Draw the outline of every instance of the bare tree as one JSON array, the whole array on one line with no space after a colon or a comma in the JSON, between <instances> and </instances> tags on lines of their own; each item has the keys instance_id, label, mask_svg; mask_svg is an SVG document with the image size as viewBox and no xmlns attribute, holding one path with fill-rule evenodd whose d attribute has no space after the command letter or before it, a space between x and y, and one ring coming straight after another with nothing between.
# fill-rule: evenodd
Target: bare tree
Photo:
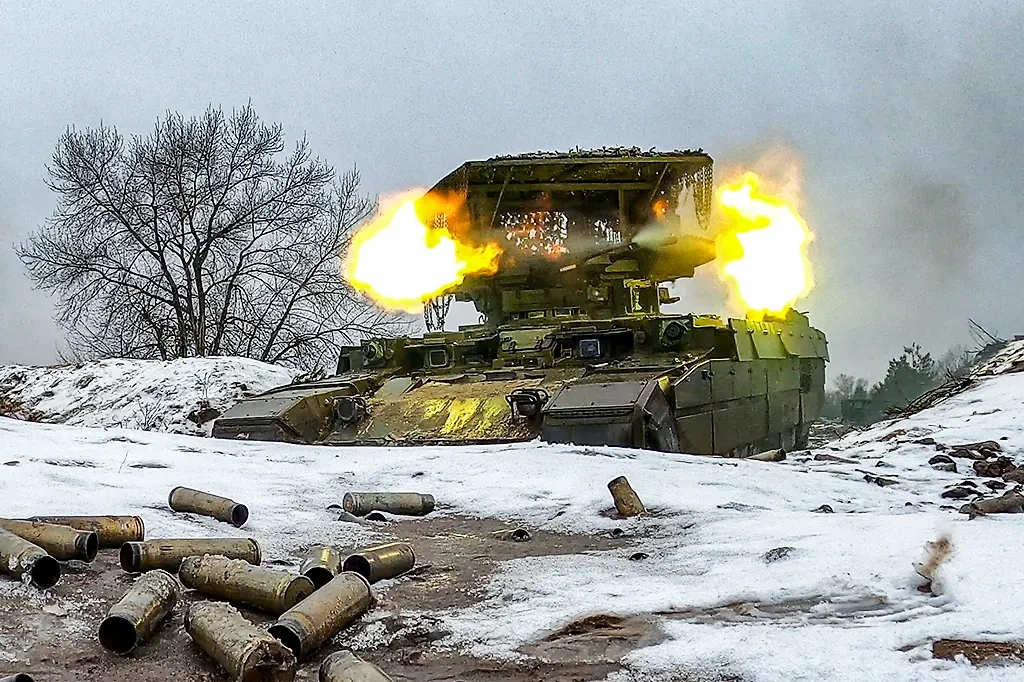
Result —
<instances>
[{"instance_id":1,"label":"bare tree","mask_svg":"<svg viewBox=\"0 0 1024 682\"><path fill-rule=\"evenodd\" d=\"M201 117L187 119L171 112L147 135L124 140L115 128L68 129L58 142L48 173L48 185L58 196L57 208L50 220L17 249L34 283L59 297L57 322L68 330L68 345L78 357L172 358L217 355L237 355L310 369L335 363L339 346L369 334L397 332L400 320L371 306L342 279L340 259L355 228L375 210L375 201L360 194L357 170L337 176L329 165L312 156L304 138L286 155L282 126L263 124L249 105L228 115L212 107Z\"/></svg>"}]
</instances>

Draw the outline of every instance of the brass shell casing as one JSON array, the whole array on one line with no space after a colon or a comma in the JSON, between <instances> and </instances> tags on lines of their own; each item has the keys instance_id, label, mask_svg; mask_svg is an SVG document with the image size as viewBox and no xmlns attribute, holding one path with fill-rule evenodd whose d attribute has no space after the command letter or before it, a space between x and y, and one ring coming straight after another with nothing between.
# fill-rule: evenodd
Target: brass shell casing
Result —
<instances>
[{"instance_id":1,"label":"brass shell casing","mask_svg":"<svg viewBox=\"0 0 1024 682\"><path fill-rule=\"evenodd\" d=\"M70 527L82 531L93 531L97 533L99 549L118 548L126 542L135 541L141 541L145 539L145 526L142 518L137 516L35 516L28 520Z\"/></svg>"},{"instance_id":2,"label":"brass shell casing","mask_svg":"<svg viewBox=\"0 0 1024 682\"><path fill-rule=\"evenodd\" d=\"M226 671L235 682L293 682L296 672L296 658L280 641L244 618L236 608L224 602L195 602L190 605L184 617L184 627L196 645Z\"/></svg>"},{"instance_id":3,"label":"brass shell casing","mask_svg":"<svg viewBox=\"0 0 1024 682\"><path fill-rule=\"evenodd\" d=\"M180 487L173 488L168 497L168 503L171 509L177 512L189 512L211 517L238 527L242 527L248 519L249 513L247 507L228 498L218 496L186 487Z\"/></svg>"},{"instance_id":4,"label":"brass shell casing","mask_svg":"<svg viewBox=\"0 0 1024 682\"><path fill-rule=\"evenodd\" d=\"M109 611L107 616L101 623L98 633L99 642L107 650L119 655L126 655L148 638L173 609L178 600L179 588L174 576L164 570L154 570L143 574Z\"/></svg>"},{"instance_id":5,"label":"brass shell casing","mask_svg":"<svg viewBox=\"0 0 1024 682\"><path fill-rule=\"evenodd\" d=\"M617 510L620 515L626 517L638 516L647 512L642 502L630 485L626 477L621 476L614 479L608 483L608 488L612 495Z\"/></svg>"},{"instance_id":6,"label":"brass shell casing","mask_svg":"<svg viewBox=\"0 0 1024 682\"><path fill-rule=\"evenodd\" d=\"M7 530L0 528L0 572L19 578L25 573L29 574L32 585L42 590L53 586L60 580L61 567L57 560L48 554L40 547Z\"/></svg>"},{"instance_id":7,"label":"brass shell casing","mask_svg":"<svg viewBox=\"0 0 1024 682\"><path fill-rule=\"evenodd\" d=\"M193 556L218 555L233 559L242 559L253 565L259 565L261 561L261 550L256 540L249 538L188 538L184 539L160 539L125 543L120 549L120 562L124 571L134 573L157 569L161 569L177 574L183 559Z\"/></svg>"},{"instance_id":8,"label":"brass shell casing","mask_svg":"<svg viewBox=\"0 0 1024 682\"><path fill-rule=\"evenodd\" d=\"M433 495L408 492L351 492L345 494L342 502L344 510L358 517L363 516L373 511L382 511L397 515L418 516L425 516L435 509L435 501Z\"/></svg>"},{"instance_id":9,"label":"brass shell casing","mask_svg":"<svg viewBox=\"0 0 1024 682\"><path fill-rule=\"evenodd\" d=\"M183 585L194 589L206 596L246 605L276 615L283 613L313 593L315 589L314 583L308 577L252 565L242 560L207 555L188 557L182 561L179 571L179 577Z\"/></svg>"},{"instance_id":10,"label":"brass shell casing","mask_svg":"<svg viewBox=\"0 0 1024 682\"><path fill-rule=\"evenodd\" d=\"M91 563L95 558L99 547L98 534L94 531L83 531L65 526L33 521L0 519L1 527L38 546L54 558L63 561L75 559Z\"/></svg>"},{"instance_id":11,"label":"brass shell casing","mask_svg":"<svg viewBox=\"0 0 1024 682\"><path fill-rule=\"evenodd\" d=\"M329 582L341 571L341 567L344 557L334 547L324 546L314 546L305 554L303 562L300 567L300 573L308 577L318 589Z\"/></svg>"},{"instance_id":12,"label":"brass shell casing","mask_svg":"<svg viewBox=\"0 0 1024 682\"><path fill-rule=\"evenodd\" d=\"M307 598L280 616L269 632L291 650L299 660L305 659L325 642L368 611L375 601L370 585L365 578L356 573L343 572Z\"/></svg>"},{"instance_id":13,"label":"brass shell casing","mask_svg":"<svg viewBox=\"0 0 1024 682\"><path fill-rule=\"evenodd\" d=\"M360 550L349 555L344 561L342 570L360 574L371 584L400 575L412 569L415 564L415 554L413 548L407 543L395 542L372 547Z\"/></svg>"},{"instance_id":14,"label":"brass shell casing","mask_svg":"<svg viewBox=\"0 0 1024 682\"><path fill-rule=\"evenodd\" d=\"M320 666L318 676L319 682L393 682L392 678L387 675L375 665L361 659L350 651L340 651L326 657Z\"/></svg>"}]
</instances>

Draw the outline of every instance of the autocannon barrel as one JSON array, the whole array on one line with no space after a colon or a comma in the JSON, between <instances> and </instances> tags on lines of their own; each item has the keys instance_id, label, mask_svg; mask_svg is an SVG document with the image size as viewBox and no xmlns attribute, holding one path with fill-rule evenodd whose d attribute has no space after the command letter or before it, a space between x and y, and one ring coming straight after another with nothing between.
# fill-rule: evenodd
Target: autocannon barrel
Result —
<instances>
[{"instance_id":1,"label":"autocannon barrel","mask_svg":"<svg viewBox=\"0 0 1024 682\"><path fill-rule=\"evenodd\" d=\"M377 666L363 660L350 651L340 651L326 657L320 666L318 676L319 682L393 682L392 678L387 675Z\"/></svg>"},{"instance_id":2,"label":"autocannon barrel","mask_svg":"<svg viewBox=\"0 0 1024 682\"><path fill-rule=\"evenodd\" d=\"M63 561L75 559L91 563L95 558L99 547L98 534L94 531L84 531L64 526L35 521L0 519L1 527L42 548L53 558Z\"/></svg>"},{"instance_id":3,"label":"autocannon barrel","mask_svg":"<svg viewBox=\"0 0 1024 682\"><path fill-rule=\"evenodd\" d=\"M143 574L109 611L99 628L98 637L102 646L115 654L124 655L129 653L150 636L173 609L178 599L178 589L177 582L171 574L162 570L154 570Z\"/></svg>"},{"instance_id":4,"label":"autocannon barrel","mask_svg":"<svg viewBox=\"0 0 1024 682\"><path fill-rule=\"evenodd\" d=\"M308 577L318 589L332 580L341 570L343 558L340 552L330 546L315 546L306 553L299 572Z\"/></svg>"},{"instance_id":5,"label":"autocannon barrel","mask_svg":"<svg viewBox=\"0 0 1024 682\"><path fill-rule=\"evenodd\" d=\"M412 547L408 543L395 542L372 547L360 550L346 557L343 566L343 571L359 573L371 584L383 580L395 577L412 569L415 563L415 554Z\"/></svg>"},{"instance_id":6,"label":"autocannon barrel","mask_svg":"<svg viewBox=\"0 0 1024 682\"><path fill-rule=\"evenodd\" d=\"M240 528L244 525L248 518L249 513L247 507L230 499L189 488L179 486L173 489L169 495L168 502L171 509L178 512L189 512L212 517Z\"/></svg>"},{"instance_id":7,"label":"autocannon barrel","mask_svg":"<svg viewBox=\"0 0 1024 682\"><path fill-rule=\"evenodd\" d=\"M184 620L185 629L198 647L221 666L236 682L291 682L295 678L296 658L280 641L244 618L236 608L224 602L195 602L188 607Z\"/></svg>"},{"instance_id":8,"label":"autocannon barrel","mask_svg":"<svg viewBox=\"0 0 1024 682\"><path fill-rule=\"evenodd\" d=\"M177 574L183 559L193 556L218 555L233 559L242 559L253 565L259 565L261 561L261 550L256 540L249 538L188 538L184 539L163 539L125 543L120 550L120 564L125 572L134 573L157 569L162 569Z\"/></svg>"},{"instance_id":9,"label":"autocannon barrel","mask_svg":"<svg viewBox=\"0 0 1024 682\"><path fill-rule=\"evenodd\" d=\"M142 518L137 516L34 516L28 520L70 527L82 531L93 531L97 533L99 549L118 548L126 542L135 541L141 541L145 539L145 526Z\"/></svg>"},{"instance_id":10,"label":"autocannon barrel","mask_svg":"<svg viewBox=\"0 0 1024 682\"><path fill-rule=\"evenodd\" d=\"M220 556L193 556L183 560L179 572L179 578L184 585L194 589L206 596L246 605L278 616L315 591L314 583L308 577L251 565L243 560L231 559Z\"/></svg>"},{"instance_id":11,"label":"autocannon barrel","mask_svg":"<svg viewBox=\"0 0 1024 682\"><path fill-rule=\"evenodd\" d=\"M53 586L59 581L61 569L58 561L38 546L0 527L0 572L19 578L26 573L30 575L31 584L38 588L45 589Z\"/></svg>"},{"instance_id":12,"label":"autocannon barrel","mask_svg":"<svg viewBox=\"0 0 1024 682\"><path fill-rule=\"evenodd\" d=\"M433 495L408 492L351 492L345 494L342 501L343 507L346 511L356 516L364 516L373 511L382 511L398 515L423 516L433 511L435 506L435 501Z\"/></svg>"},{"instance_id":13,"label":"autocannon barrel","mask_svg":"<svg viewBox=\"0 0 1024 682\"><path fill-rule=\"evenodd\" d=\"M323 643L367 612L374 602L374 597L368 581L357 573L343 572L310 596L280 616L269 632L286 646L301 660L320 647Z\"/></svg>"}]
</instances>

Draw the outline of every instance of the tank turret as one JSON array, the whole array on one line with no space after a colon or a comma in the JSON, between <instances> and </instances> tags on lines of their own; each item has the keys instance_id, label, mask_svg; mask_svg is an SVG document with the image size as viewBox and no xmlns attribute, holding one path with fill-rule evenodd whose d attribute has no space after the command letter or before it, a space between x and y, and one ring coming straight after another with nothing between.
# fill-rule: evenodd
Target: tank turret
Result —
<instances>
[{"instance_id":1,"label":"tank turret","mask_svg":"<svg viewBox=\"0 0 1024 682\"><path fill-rule=\"evenodd\" d=\"M415 337L369 339L342 352L335 377L308 384L282 387L240 403L215 422L213 436L328 444L487 443L535 439L566 443L627 446L702 454L737 455L760 449L802 446L824 400L825 336L796 311L758 320L663 312L661 305L675 301L665 284L694 275L696 268L715 260L715 242L707 236L713 189L712 159L702 151L649 152L613 149L502 157L465 163L429 190L455 199L434 203L459 214L423 216L424 221L458 227L460 241L501 246L500 262L490 275L469 275L446 294L473 303L481 314L481 323Z\"/></svg>"}]
</instances>

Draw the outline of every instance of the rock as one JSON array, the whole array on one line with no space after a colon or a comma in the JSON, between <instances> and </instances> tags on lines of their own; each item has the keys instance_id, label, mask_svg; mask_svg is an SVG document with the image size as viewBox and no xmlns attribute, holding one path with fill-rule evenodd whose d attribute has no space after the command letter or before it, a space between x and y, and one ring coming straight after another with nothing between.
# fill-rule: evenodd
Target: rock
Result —
<instances>
[{"instance_id":1,"label":"rock","mask_svg":"<svg viewBox=\"0 0 1024 682\"><path fill-rule=\"evenodd\" d=\"M820 453L813 456L814 461L825 461L852 464L857 463L853 460L852 460L825 453Z\"/></svg>"},{"instance_id":2,"label":"rock","mask_svg":"<svg viewBox=\"0 0 1024 682\"><path fill-rule=\"evenodd\" d=\"M951 462L949 463L942 463L933 465L933 468L937 470L946 472L957 473L957 468L955 463Z\"/></svg>"},{"instance_id":3,"label":"rock","mask_svg":"<svg viewBox=\"0 0 1024 682\"><path fill-rule=\"evenodd\" d=\"M988 481L984 481L983 484L990 489L995 491L1004 489L1006 487L1006 483L996 480L990 480Z\"/></svg>"},{"instance_id":4,"label":"rock","mask_svg":"<svg viewBox=\"0 0 1024 682\"><path fill-rule=\"evenodd\" d=\"M1014 483L1024 483L1024 468L1019 467L1017 468L1005 473L1001 477L1003 481Z\"/></svg>"},{"instance_id":5,"label":"rock","mask_svg":"<svg viewBox=\"0 0 1024 682\"><path fill-rule=\"evenodd\" d=\"M640 561L649 558L649 554L642 552L637 552L629 556L629 561Z\"/></svg>"},{"instance_id":6,"label":"rock","mask_svg":"<svg viewBox=\"0 0 1024 682\"><path fill-rule=\"evenodd\" d=\"M207 401L202 401L196 409L189 413L187 419L198 426L205 424L221 416L221 412L211 407Z\"/></svg>"},{"instance_id":7,"label":"rock","mask_svg":"<svg viewBox=\"0 0 1024 682\"><path fill-rule=\"evenodd\" d=\"M957 473L957 469L955 461L950 456L943 454L938 454L929 459L928 463L931 465L937 470Z\"/></svg>"},{"instance_id":8,"label":"rock","mask_svg":"<svg viewBox=\"0 0 1024 682\"><path fill-rule=\"evenodd\" d=\"M15 466L20 464L20 461L16 460L9 460L11 461L7 461L3 462L3 466Z\"/></svg>"},{"instance_id":9,"label":"rock","mask_svg":"<svg viewBox=\"0 0 1024 682\"><path fill-rule=\"evenodd\" d=\"M789 546L784 546L782 547L774 548L762 555L762 560L767 563L771 563L788 557L797 548Z\"/></svg>"},{"instance_id":10,"label":"rock","mask_svg":"<svg viewBox=\"0 0 1024 682\"><path fill-rule=\"evenodd\" d=\"M951 450L950 455L953 457L979 460L984 459L984 455L977 451L961 448L955 448Z\"/></svg>"},{"instance_id":11,"label":"rock","mask_svg":"<svg viewBox=\"0 0 1024 682\"><path fill-rule=\"evenodd\" d=\"M951 499L964 499L978 494L977 490L970 488L960 486L944 491L941 495L942 498Z\"/></svg>"},{"instance_id":12,"label":"rock","mask_svg":"<svg viewBox=\"0 0 1024 682\"><path fill-rule=\"evenodd\" d=\"M994 460L981 460L974 462L973 468L978 476L993 478L998 478L1011 471L1016 468L1012 460L1006 457L999 457Z\"/></svg>"},{"instance_id":13,"label":"rock","mask_svg":"<svg viewBox=\"0 0 1024 682\"><path fill-rule=\"evenodd\" d=\"M833 509L829 504L824 504L812 511L819 513L834 513Z\"/></svg>"}]
</instances>

